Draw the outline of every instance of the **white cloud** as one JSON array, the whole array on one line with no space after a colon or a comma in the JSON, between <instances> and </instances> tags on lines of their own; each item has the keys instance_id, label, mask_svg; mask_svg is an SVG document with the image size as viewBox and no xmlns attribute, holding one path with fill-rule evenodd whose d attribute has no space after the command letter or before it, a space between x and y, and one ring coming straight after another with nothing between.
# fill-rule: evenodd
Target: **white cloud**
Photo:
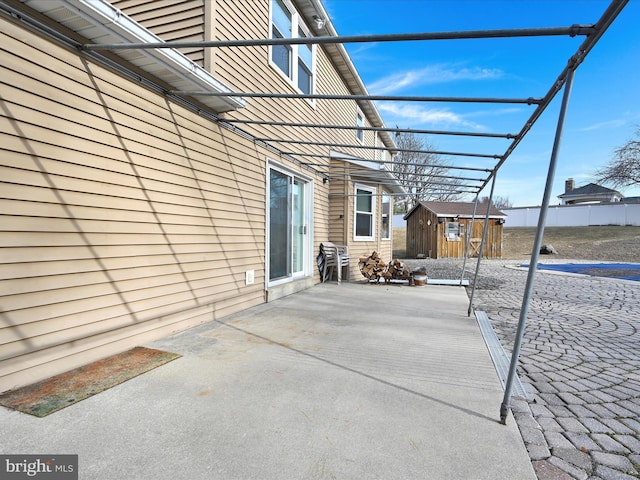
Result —
<instances>
[{"instance_id":1,"label":"white cloud","mask_svg":"<svg viewBox=\"0 0 640 480\"><path fill-rule=\"evenodd\" d=\"M610 121L600 122L580 129L577 131L592 131L611 128L618 128L627 125L627 121L623 119L615 119Z\"/></svg>"},{"instance_id":2,"label":"white cloud","mask_svg":"<svg viewBox=\"0 0 640 480\"><path fill-rule=\"evenodd\" d=\"M411 87L466 80L476 81L480 80L497 79L503 77L503 72L498 69L491 69L476 67L459 67L456 65L444 65L435 65L420 69L404 71L387 76L369 84L368 89L370 93L381 95L402 90L406 87Z\"/></svg>"},{"instance_id":3,"label":"white cloud","mask_svg":"<svg viewBox=\"0 0 640 480\"><path fill-rule=\"evenodd\" d=\"M462 126L473 129L478 130L483 127L478 124L467 120L461 115L446 109L434 109L428 108L418 105L404 105L394 102L387 102L377 105L378 110L384 113L385 120L389 123L404 123L409 120L414 124L437 126Z\"/></svg>"},{"instance_id":4,"label":"white cloud","mask_svg":"<svg viewBox=\"0 0 640 480\"><path fill-rule=\"evenodd\" d=\"M507 108L502 108L491 110L477 110L466 115L471 118L472 116L476 117L480 116L484 117L491 116L501 116L513 114L518 114L524 111L524 107L505 107Z\"/></svg>"}]
</instances>

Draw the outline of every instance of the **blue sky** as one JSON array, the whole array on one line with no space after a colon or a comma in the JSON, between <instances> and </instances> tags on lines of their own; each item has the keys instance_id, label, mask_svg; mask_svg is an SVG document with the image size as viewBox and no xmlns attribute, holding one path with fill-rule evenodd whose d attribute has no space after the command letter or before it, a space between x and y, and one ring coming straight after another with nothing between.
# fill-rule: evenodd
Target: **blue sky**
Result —
<instances>
[{"instance_id":1,"label":"blue sky","mask_svg":"<svg viewBox=\"0 0 640 480\"><path fill-rule=\"evenodd\" d=\"M543 38L522 38L352 44L345 46L371 94L473 97L525 98L543 97L585 37L547 37ZM640 34L640 0L632 0L577 70L565 124L551 202L557 204L567 178L574 178L578 187L594 181L594 172L611 159L614 150L630 140L640 125ZM605 0L322 0L339 35L450 31L563 26L595 23L610 3ZM535 108L525 105L501 104L378 102L378 108L387 125L421 129L518 133ZM541 204L562 96L561 91L498 174L495 195L506 197L517 207ZM479 139L436 135L424 139L432 146L441 151L472 152L503 154L511 141L502 139ZM450 157L455 165L491 167L494 162L464 157ZM640 187L620 189L625 196L640 196ZM481 195L489 195L488 187Z\"/></svg>"}]
</instances>

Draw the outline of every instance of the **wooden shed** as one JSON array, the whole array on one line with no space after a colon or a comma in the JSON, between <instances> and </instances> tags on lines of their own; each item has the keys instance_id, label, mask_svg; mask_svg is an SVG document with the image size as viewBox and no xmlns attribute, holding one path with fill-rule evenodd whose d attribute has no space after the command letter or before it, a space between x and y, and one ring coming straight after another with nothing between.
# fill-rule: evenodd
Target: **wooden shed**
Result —
<instances>
[{"instance_id":1,"label":"wooden shed","mask_svg":"<svg viewBox=\"0 0 640 480\"><path fill-rule=\"evenodd\" d=\"M446 202L424 201L415 205L404 217L407 223L406 240L406 252L407 258L464 258L468 237L470 236L468 256L473 257L478 255L483 231L486 212L486 205L479 205L476 214L471 232L474 204L467 202ZM483 250L483 257L490 258L500 258L502 253L503 227L507 215L492 206L490 212L487 236Z\"/></svg>"}]
</instances>

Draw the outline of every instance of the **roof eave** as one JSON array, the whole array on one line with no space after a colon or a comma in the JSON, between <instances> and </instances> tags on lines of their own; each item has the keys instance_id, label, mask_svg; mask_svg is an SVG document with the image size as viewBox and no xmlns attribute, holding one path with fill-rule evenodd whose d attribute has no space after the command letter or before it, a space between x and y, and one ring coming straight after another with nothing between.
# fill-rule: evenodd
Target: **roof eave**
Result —
<instances>
[{"instance_id":1,"label":"roof eave","mask_svg":"<svg viewBox=\"0 0 640 480\"><path fill-rule=\"evenodd\" d=\"M80 35L91 42L102 43L154 43L164 41L105 0L19 0L24 4ZM208 72L175 49L137 49L117 51L117 55L127 62L178 90L202 90L220 93L234 93L230 89ZM217 113L243 108L247 105L245 99L233 96L225 97L205 96L197 100Z\"/></svg>"}]
</instances>

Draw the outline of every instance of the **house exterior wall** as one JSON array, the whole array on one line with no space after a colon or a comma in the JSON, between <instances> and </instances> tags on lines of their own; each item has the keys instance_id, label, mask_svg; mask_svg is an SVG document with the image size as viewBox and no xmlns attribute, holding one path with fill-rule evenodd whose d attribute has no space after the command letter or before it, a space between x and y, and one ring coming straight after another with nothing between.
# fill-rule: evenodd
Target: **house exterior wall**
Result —
<instances>
[{"instance_id":1,"label":"house exterior wall","mask_svg":"<svg viewBox=\"0 0 640 480\"><path fill-rule=\"evenodd\" d=\"M323 183L317 186L314 207L316 211L314 230L315 248L318 253L320 243L328 240L338 244L349 246L352 260L350 278L358 278L357 256L367 251L379 250L391 259L391 241L379 241L380 224L376 223L377 240L373 242L355 242L353 231L353 206L354 180L332 180L328 186L332 195L328 195ZM359 108L357 102L350 100L318 100L314 102L302 99L279 99L274 109L274 100L266 98L251 98L247 108L225 114L226 118L249 120L259 118L268 118L273 121L355 126ZM224 82L239 91L296 93L293 89L269 63L269 52L267 46L236 49L220 49L215 52L215 62L211 70ZM231 0L215 0L216 40L240 38L269 38L269 0L250 2L238 2ZM302 141L347 144L357 144L355 130L346 130L291 127L274 127L267 125L241 126L259 137L272 137L294 139ZM316 51L316 73L315 94L353 94L337 71L323 47L317 46ZM330 146L307 145L303 146L281 144L288 151L301 151L324 156L315 158L316 163L327 164L321 170L328 171L330 164ZM341 152L361 158L390 159L389 153L360 148L341 148ZM375 132L364 131L364 145L372 146L376 144ZM240 25L228 19L241 18L247 19ZM344 162L332 160L336 166ZM370 126L369 120L365 118L365 126Z\"/></svg>"},{"instance_id":2,"label":"house exterior wall","mask_svg":"<svg viewBox=\"0 0 640 480\"><path fill-rule=\"evenodd\" d=\"M351 176L349 163L333 159L332 163L344 173L345 180L330 180L330 191L331 205L329 217L329 241L339 245L345 245L349 248L350 258L350 267L349 274L352 281L364 280L358 266L359 258L368 257L375 250L387 264L392 260L392 227L390 223L388 239L382 239L382 194L387 192L384 188L369 181L365 178ZM374 228L374 239L365 241L355 238L355 219L356 185L375 189L375 195L373 199L375 203ZM390 216L388 221L392 222L391 214L393 210L393 200L390 196Z\"/></svg>"},{"instance_id":3,"label":"house exterior wall","mask_svg":"<svg viewBox=\"0 0 640 480\"><path fill-rule=\"evenodd\" d=\"M2 322L0 326L0 391L24 385L133 346L264 302L265 226L265 158L270 154L249 140L225 130L123 78L13 24L0 19L2 54L0 129L2 212L0 240ZM255 285L245 285L246 270L255 270Z\"/></svg>"},{"instance_id":4,"label":"house exterior wall","mask_svg":"<svg viewBox=\"0 0 640 480\"><path fill-rule=\"evenodd\" d=\"M339 245L348 245L349 241L348 219L353 215L349 212L350 204L348 194L353 191L353 187L348 185L351 183L344 178L334 178L329 182L330 198L330 203L328 223L328 240ZM331 160L332 168L337 169L344 168L344 162L339 160Z\"/></svg>"},{"instance_id":5,"label":"house exterior wall","mask_svg":"<svg viewBox=\"0 0 640 480\"><path fill-rule=\"evenodd\" d=\"M0 392L25 385L157 338L263 303L271 296L266 279L266 189L269 158L310 178L313 185L313 236L316 253L321 242L340 234L352 239L352 197L339 196L337 204L330 202L329 187L316 172L278 156L248 136L223 127L61 46L3 19L0 25L0 123L1 174L0 275ZM168 12L168 3L124 0L115 4L166 40L199 38L194 25L215 38L261 38L269 35L268 1L244 2L217 0L210 2L191 1L180 4L181 10ZM266 46L218 51L209 56L196 50L184 52L197 62L211 65L214 75L234 89L250 91L285 91L288 87L269 64ZM227 117L354 124L357 106L352 100L311 103L301 99L279 102L277 111L266 99L253 99L245 110L227 113ZM350 93L325 53L318 48L317 93ZM354 131L315 131L289 128L285 133L289 138L354 143ZM342 231L332 231L332 215L347 204ZM278 132L267 126L251 128L249 134L271 137ZM328 154L328 147L299 147L309 153ZM245 285L245 271L255 271L255 284ZM372 155L370 150L353 148L351 155ZM375 241L361 250L381 250ZM365 143L374 144L373 135L365 131ZM160 9L167 18L162 20L150 12ZM353 185L346 182L343 191L353 193ZM304 285L319 281L317 272Z\"/></svg>"},{"instance_id":6,"label":"house exterior wall","mask_svg":"<svg viewBox=\"0 0 640 480\"><path fill-rule=\"evenodd\" d=\"M207 6L205 0L186 0L171 2L152 0L112 0L111 4L166 41L202 41L206 38L203 26L205 22L205 10ZM205 67L204 59L205 49L201 47L183 48L178 50L201 67Z\"/></svg>"},{"instance_id":7,"label":"house exterior wall","mask_svg":"<svg viewBox=\"0 0 640 480\"><path fill-rule=\"evenodd\" d=\"M381 239L381 219L382 197L383 190L380 186L376 187L374 224L374 239L369 241L357 240L355 236L355 183L349 183L349 194L347 197L347 207L345 216L346 220L346 227L347 235L345 244L348 245L350 254L350 279L357 281L365 280L361 273L358 266L359 258L365 258L372 254L375 250L383 260L388 264L392 259L392 237L385 239ZM367 186L366 182L358 182L357 185Z\"/></svg>"}]
</instances>

